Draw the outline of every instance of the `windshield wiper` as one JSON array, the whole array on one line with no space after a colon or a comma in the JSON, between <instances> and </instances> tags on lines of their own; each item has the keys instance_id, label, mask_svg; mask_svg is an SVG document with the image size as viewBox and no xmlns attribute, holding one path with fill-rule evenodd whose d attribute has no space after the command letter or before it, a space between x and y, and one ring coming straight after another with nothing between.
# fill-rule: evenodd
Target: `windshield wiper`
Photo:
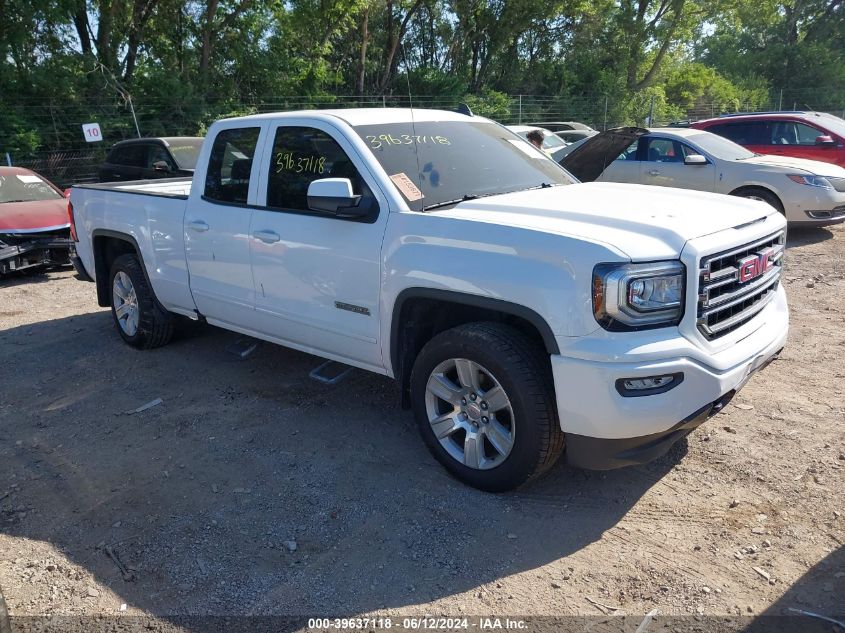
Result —
<instances>
[{"instance_id":1,"label":"windshield wiper","mask_svg":"<svg viewBox=\"0 0 845 633\"><path fill-rule=\"evenodd\" d=\"M21 200L15 199L11 200L8 200L0 201L0 203L13 203L26 202L29 200L19 199Z\"/></svg>"},{"instance_id":2,"label":"windshield wiper","mask_svg":"<svg viewBox=\"0 0 845 633\"><path fill-rule=\"evenodd\" d=\"M518 189L507 191L482 194L465 194L462 198L442 202L423 207L421 211L424 211L457 204L461 202L482 198L501 195L523 191L548 188L558 186L562 186L562 183L549 183L545 182L538 185L522 189Z\"/></svg>"},{"instance_id":3,"label":"windshield wiper","mask_svg":"<svg viewBox=\"0 0 845 633\"><path fill-rule=\"evenodd\" d=\"M456 204L462 202L476 199L485 196L481 195L469 194L465 194L463 197L456 199L442 202L422 207L422 211L430 210ZM499 195L497 194L484 194L487 195Z\"/></svg>"},{"instance_id":4,"label":"windshield wiper","mask_svg":"<svg viewBox=\"0 0 845 633\"><path fill-rule=\"evenodd\" d=\"M549 188L563 185L563 183L552 183L544 182L539 185L530 187L525 189L517 190L520 191L527 191L532 190Z\"/></svg>"}]
</instances>

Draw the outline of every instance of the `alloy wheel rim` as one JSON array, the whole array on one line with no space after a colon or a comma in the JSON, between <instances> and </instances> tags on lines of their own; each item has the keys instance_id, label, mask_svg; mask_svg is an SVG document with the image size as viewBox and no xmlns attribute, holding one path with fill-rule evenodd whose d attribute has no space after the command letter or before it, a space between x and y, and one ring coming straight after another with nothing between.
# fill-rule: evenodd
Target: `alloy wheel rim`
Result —
<instances>
[{"instance_id":1,"label":"alloy wheel rim","mask_svg":"<svg viewBox=\"0 0 845 633\"><path fill-rule=\"evenodd\" d=\"M426 386L425 401L427 418L436 438L451 457L463 465L476 470L488 470L502 464L513 449L515 434L515 422L511 403L503 387L491 372L478 363L467 359L449 359L438 364L431 373Z\"/></svg>"},{"instance_id":2,"label":"alloy wheel rim","mask_svg":"<svg viewBox=\"0 0 845 633\"><path fill-rule=\"evenodd\" d=\"M122 331L128 336L133 336L137 333L139 321L139 310L137 296L134 286L129 276L124 271L119 271L115 276L113 282L113 305L118 324Z\"/></svg>"}]
</instances>

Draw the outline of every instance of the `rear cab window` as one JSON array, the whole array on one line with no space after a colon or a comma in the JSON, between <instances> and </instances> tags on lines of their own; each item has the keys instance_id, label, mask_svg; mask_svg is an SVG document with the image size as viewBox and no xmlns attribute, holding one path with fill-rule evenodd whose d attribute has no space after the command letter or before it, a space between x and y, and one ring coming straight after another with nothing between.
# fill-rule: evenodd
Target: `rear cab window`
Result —
<instances>
[{"instance_id":1,"label":"rear cab window","mask_svg":"<svg viewBox=\"0 0 845 633\"><path fill-rule=\"evenodd\" d=\"M253 159L260 132L260 127L247 127L221 130L216 137L210 154L203 197L207 200L235 204L246 204L248 195Z\"/></svg>"},{"instance_id":2,"label":"rear cab window","mask_svg":"<svg viewBox=\"0 0 845 633\"><path fill-rule=\"evenodd\" d=\"M135 143L115 148L114 148L107 159L110 164L121 165L135 167L145 167L148 145L139 143Z\"/></svg>"}]
</instances>

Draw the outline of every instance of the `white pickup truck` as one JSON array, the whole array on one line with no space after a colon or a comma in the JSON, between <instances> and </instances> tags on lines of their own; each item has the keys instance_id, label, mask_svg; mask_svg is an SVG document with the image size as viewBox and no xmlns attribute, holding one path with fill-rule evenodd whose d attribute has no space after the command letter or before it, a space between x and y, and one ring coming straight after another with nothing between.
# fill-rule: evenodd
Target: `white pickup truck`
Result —
<instances>
[{"instance_id":1,"label":"white pickup truck","mask_svg":"<svg viewBox=\"0 0 845 633\"><path fill-rule=\"evenodd\" d=\"M777 356L787 340L787 299L780 283L786 226L782 215L763 202L693 191L610 183L579 183L572 174L500 124L469 114L433 110L365 109L267 114L219 121L210 128L193 179L73 187L69 202L79 275L96 282L99 305L111 307L118 332L128 344L145 349L168 343L177 314L397 379L432 454L461 481L492 492L513 488L548 470L565 448L569 462L585 468L609 468L651 461L725 405L753 372ZM630 142L622 132L617 146L570 154L571 173L597 170L596 161L615 158Z\"/></svg>"}]
</instances>

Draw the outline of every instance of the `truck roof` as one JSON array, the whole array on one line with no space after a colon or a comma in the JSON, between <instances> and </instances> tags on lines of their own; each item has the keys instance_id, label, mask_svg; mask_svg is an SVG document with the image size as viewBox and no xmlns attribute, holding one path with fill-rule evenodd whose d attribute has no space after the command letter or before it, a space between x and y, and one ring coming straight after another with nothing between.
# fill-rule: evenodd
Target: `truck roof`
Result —
<instances>
[{"instance_id":1,"label":"truck roof","mask_svg":"<svg viewBox=\"0 0 845 633\"><path fill-rule=\"evenodd\" d=\"M408 108L351 108L346 109L305 110L265 113L233 118L225 121L240 120L246 121L283 118L306 117L321 119L340 119L353 126L376 124L389 124L394 123L440 121L490 121L483 117L471 116L448 110Z\"/></svg>"},{"instance_id":2,"label":"truck roof","mask_svg":"<svg viewBox=\"0 0 845 633\"><path fill-rule=\"evenodd\" d=\"M112 147L124 146L138 144L154 142L159 142L168 147L174 145L187 144L197 142L201 143L204 139L203 137L175 136L168 136L166 137L143 137L126 139L115 143Z\"/></svg>"}]
</instances>

